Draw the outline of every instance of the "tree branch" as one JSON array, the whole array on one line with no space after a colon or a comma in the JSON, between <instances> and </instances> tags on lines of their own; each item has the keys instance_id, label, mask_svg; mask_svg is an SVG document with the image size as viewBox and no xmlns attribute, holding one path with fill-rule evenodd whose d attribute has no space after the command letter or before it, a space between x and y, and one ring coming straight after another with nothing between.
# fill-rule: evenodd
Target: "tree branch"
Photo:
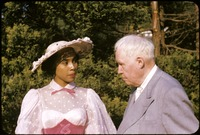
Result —
<instances>
[{"instance_id":1,"label":"tree branch","mask_svg":"<svg viewBox=\"0 0 200 135\"><path fill-rule=\"evenodd\" d=\"M182 48L172 45L166 45L165 43L165 47L168 48L173 48L184 51L192 53L199 53L199 50L198 52L195 50L191 50Z\"/></svg>"}]
</instances>

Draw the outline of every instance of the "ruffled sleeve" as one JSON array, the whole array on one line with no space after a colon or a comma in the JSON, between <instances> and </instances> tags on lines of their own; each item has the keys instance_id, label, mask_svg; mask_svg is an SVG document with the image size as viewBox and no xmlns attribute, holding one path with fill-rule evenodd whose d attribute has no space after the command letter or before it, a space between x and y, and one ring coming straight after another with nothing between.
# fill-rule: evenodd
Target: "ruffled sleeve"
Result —
<instances>
[{"instance_id":1,"label":"ruffled sleeve","mask_svg":"<svg viewBox=\"0 0 200 135\"><path fill-rule=\"evenodd\" d=\"M39 107L39 95L37 90L33 89L32 89L28 91L28 92L25 96L22 102L20 113L19 118L18 116L17 126L15 130L15 133L18 134L26 134L41 133L41 129L40 125L41 125L39 120L41 111Z\"/></svg>"},{"instance_id":2,"label":"ruffled sleeve","mask_svg":"<svg viewBox=\"0 0 200 135\"><path fill-rule=\"evenodd\" d=\"M98 95L92 89L88 89L87 95L88 109L88 124L85 131L86 134L116 134L116 128L111 118L110 117L104 104Z\"/></svg>"}]
</instances>

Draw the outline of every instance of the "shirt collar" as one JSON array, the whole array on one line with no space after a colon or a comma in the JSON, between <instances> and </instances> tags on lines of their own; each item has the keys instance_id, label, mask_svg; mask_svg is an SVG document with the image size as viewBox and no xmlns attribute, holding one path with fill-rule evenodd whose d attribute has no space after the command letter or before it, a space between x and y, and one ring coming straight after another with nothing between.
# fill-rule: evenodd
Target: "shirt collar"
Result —
<instances>
[{"instance_id":1,"label":"shirt collar","mask_svg":"<svg viewBox=\"0 0 200 135\"><path fill-rule=\"evenodd\" d=\"M50 88L51 86L54 90L58 90L63 88L63 87L58 84L58 82L57 84L53 78L52 81L50 83ZM74 89L76 86L74 82L70 82L72 83L67 84L64 88L71 89Z\"/></svg>"},{"instance_id":2,"label":"shirt collar","mask_svg":"<svg viewBox=\"0 0 200 135\"><path fill-rule=\"evenodd\" d=\"M140 86L143 90L144 89L153 76L155 73L157 69L158 68L156 64L154 66L149 73L143 82Z\"/></svg>"}]
</instances>

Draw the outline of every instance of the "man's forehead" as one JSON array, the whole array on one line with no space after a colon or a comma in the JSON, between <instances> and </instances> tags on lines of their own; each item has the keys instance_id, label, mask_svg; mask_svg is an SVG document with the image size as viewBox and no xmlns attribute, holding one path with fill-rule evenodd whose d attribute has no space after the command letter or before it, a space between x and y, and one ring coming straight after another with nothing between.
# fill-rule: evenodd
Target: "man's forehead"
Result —
<instances>
[{"instance_id":1,"label":"man's forehead","mask_svg":"<svg viewBox=\"0 0 200 135\"><path fill-rule=\"evenodd\" d=\"M118 48L115 52L115 55L122 57L123 55L123 57L126 56L126 51L123 49Z\"/></svg>"},{"instance_id":2,"label":"man's forehead","mask_svg":"<svg viewBox=\"0 0 200 135\"><path fill-rule=\"evenodd\" d=\"M120 50L116 50L115 55L116 62L117 61L122 61L126 60L127 56L126 58L126 54L125 51L118 49Z\"/></svg>"}]
</instances>

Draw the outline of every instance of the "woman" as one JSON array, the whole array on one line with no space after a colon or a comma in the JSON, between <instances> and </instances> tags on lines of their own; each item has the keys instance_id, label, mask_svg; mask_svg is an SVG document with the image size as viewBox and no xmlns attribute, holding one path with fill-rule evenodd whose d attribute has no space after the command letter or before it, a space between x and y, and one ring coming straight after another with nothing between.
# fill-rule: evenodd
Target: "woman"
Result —
<instances>
[{"instance_id":1,"label":"woman","mask_svg":"<svg viewBox=\"0 0 200 135\"><path fill-rule=\"evenodd\" d=\"M78 65L78 59L82 58L88 54L92 49L93 45L91 40L87 37L75 40L69 42L65 41L59 41L51 44L48 47L45 54L37 61L33 62L33 66L32 73L41 65L42 70L48 74L53 76L52 81L47 85L41 88L37 89L32 89L28 91L24 98L22 103L21 110L18 120L17 125L15 132L17 134L27 134L31 133L44 134L112 134L116 133L116 129L107 111L105 106L98 95L97 95L93 89L88 88L84 88L76 86L74 82Z\"/></svg>"}]
</instances>

